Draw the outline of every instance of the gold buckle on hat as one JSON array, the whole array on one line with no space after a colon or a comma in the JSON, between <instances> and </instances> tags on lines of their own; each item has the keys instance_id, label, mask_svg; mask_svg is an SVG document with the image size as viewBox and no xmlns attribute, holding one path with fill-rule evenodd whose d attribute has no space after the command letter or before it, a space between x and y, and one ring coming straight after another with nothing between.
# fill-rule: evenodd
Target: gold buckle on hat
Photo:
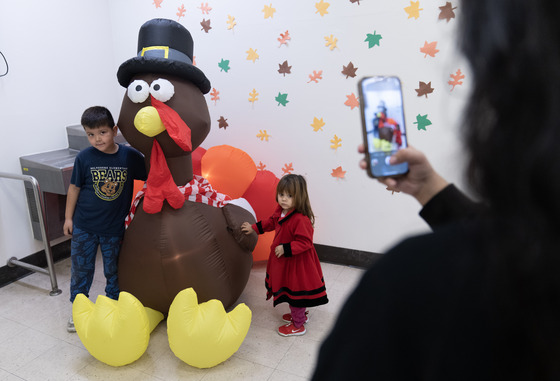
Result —
<instances>
[{"instance_id":1,"label":"gold buckle on hat","mask_svg":"<svg viewBox=\"0 0 560 381\"><path fill-rule=\"evenodd\" d=\"M157 50L163 50L164 52L164 58L167 59L168 59L169 53L169 46L151 46L149 47L144 47L141 52L140 56L142 56L143 57L146 51Z\"/></svg>"}]
</instances>

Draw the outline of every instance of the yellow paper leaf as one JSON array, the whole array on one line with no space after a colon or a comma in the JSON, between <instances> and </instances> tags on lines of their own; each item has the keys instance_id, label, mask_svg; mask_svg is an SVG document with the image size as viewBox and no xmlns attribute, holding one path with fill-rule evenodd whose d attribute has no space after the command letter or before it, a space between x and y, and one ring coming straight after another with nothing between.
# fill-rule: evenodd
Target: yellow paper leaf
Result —
<instances>
[{"instance_id":1,"label":"yellow paper leaf","mask_svg":"<svg viewBox=\"0 0 560 381\"><path fill-rule=\"evenodd\" d=\"M258 98L259 92L258 94L254 88L252 91L252 92L249 93L250 97L248 100L254 104L254 102L258 100Z\"/></svg>"},{"instance_id":2,"label":"yellow paper leaf","mask_svg":"<svg viewBox=\"0 0 560 381\"><path fill-rule=\"evenodd\" d=\"M317 10L315 13L319 13L322 17L323 16L328 13L327 8L331 5L328 3L326 3L322 0L321 1L315 4L315 6Z\"/></svg>"},{"instance_id":3,"label":"yellow paper leaf","mask_svg":"<svg viewBox=\"0 0 560 381\"><path fill-rule=\"evenodd\" d=\"M327 46L332 51L333 49L337 47L337 38L334 38L332 34L329 36L325 36L324 39L328 42L324 45Z\"/></svg>"},{"instance_id":4,"label":"yellow paper leaf","mask_svg":"<svg viewBox=\"0 0 560 381\"><path fill-rule=\"evenodd\" d=\"M264 11L264 17L265 19L271 17L269 18L273 18L273 14L276 12L275 8L272 7L272 4L271 4L268 6L265 5L262 11L263 13Z\"/></svg>"},{"instance_id":5,"label":"yellow paper leaf","mask_svg":"<svg viewBox=\"0 0 560 381\"><path fill-rule=\"evenodd\" d=\"M250 48L247 52L246 50L247 56L246 60L252 60L253 62L254 63L257 58L258 60L259 56L254 49Z\"/></svg>"},{"instance_id":6,"label":"yellow paper leaf","mask_svg":"<svg viewBox=\"0 0 560 381\"><path fill-rule=\"evenodd\" d=\"M340 143L342 139L341 139L335 135L334 134L334 138L329 141L332 143L330 147L333 149L337 150L340 146L341 148L341 143Z\"/></svg>"},{"instance_id":7,"label":"yellow paper leaf","mask_svg":"<svg viewBox=\"0 0 560 381\"><path fill-rule=\"evenodd\" d=\"M316 133L317 131L321 130L322 132L322 128L325 124L323 120L323 118L319 119L315 117L314 118L313 122L311 125Z\"/></svg>"},{"instance_id":8,"label":"yellow paper leaf","mask_svg":"<svg viewBox=\"0 0 560 381\"><path fill-rule=\"evenodd\" d=\"M235 19L233 16L228 15L228 19L226 23L227 23L228 27L226 28L229 30L233 29L236 24Z\"/></svg>"},{"instance_id":9,"label":"yellow paper leaf","mask_svg":"<svg viewBox=\"0 0 560 381\"><path fill-rule=\"evenodd\" d=\"M269 136L266 130L259 130L259 134L256 135L261 141L266 140L268 142L270 135Z\"/></svg>"},{"instance_id":10,"label":"yellow paper leaf","mask_svg":"<svg viewBox=\"0 0 560 381\"><path fill-rule=\"evenodd\" d=\"M410 1L410 6L404 8L405 12L408 14L408 18L411 18L418 19L420 15L419 12L424 9L418 7L420 7L419 1L413 2L415 1Z\"/></svg>"}]
</instances>

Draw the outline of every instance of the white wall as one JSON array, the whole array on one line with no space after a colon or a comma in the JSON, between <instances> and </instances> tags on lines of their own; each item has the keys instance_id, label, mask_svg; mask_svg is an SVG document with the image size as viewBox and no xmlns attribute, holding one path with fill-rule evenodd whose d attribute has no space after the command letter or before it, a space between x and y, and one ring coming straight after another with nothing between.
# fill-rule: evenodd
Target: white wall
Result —
<instances>
[{"instance_id":1,"label":"white wall","mask_svg":"<svg viewBox=\"0 0 560 381\"><path fill-rule=\"evenodd\" d=\"M78 123L84 109L95 104L105 105L118 116L120 97L115 90L115 71L112 44L112 35L107 2L95 0L15 1L0 0L0 49L9 61L9 75L0 78L0 127L3 135L0 152L0 171L21 174L20 156L68 147L65 126ZM33 239L22 181L0 179L0 267L12 256L21 258L43 249L42 243ZM4 68L3 63L0 63L0 73Z\"/></svg>"},{"instance_id":2,"label":"white wall","mask_svg":"<svg viewBox=\"0 0 560 381\"><path fill-rule=\"evenodd\" d=\"M202 14L200 1L163 0L159 9L153 0L69 1L48 2L32 1L8 2L4 0L0 20L0 49L10 61L10 75L0 78L1 126L8 133L1 152L0 170L19 173L19 155L66 147L64 126L77 123L84 108L93 104L107 104L116 116L124 90L118 86L115 75L118 65L136 54L137 34L141 24L151 18L160 17L178 20L177 9L183 4L187 12L179 20L194 37L196 63L220 93L217 103L206 97L214 125L203 147L226 144L241 148L280 178L284 164L293 163L294 173L304 174L308 181L312 205L317 216L315 242L322 244L381 253L404 236L428 229L417 215L419 207L411 197L388 192L359 169L356 147L361 141L359 110L344 105L347 94L357 94L357 80L365 75L394 74L401 77L404 88L405 111L410 143L426 152L436 168L448 179L461 184L462 157L457 132L460 111L468 93L468 68L458 55L453 38L457 20L438 20L439 8L446 2L422 0L419 19L409 18L404 9L411 1L330 1L327 15L321 16L315 7L316 0L248 1L236 2L223 0L205 1L213 9L207 14ZM31 236L22 187L16 189L0 180L0 261L11 256L16 249L24 256L41 249ZM465 83L451 92L447 81L458 68L467 75ZM431 82L435 91L426 98L416 96L419 81ZM438 41L436 57L425 57L419 50L426 42ZM418 131L414 122L418 114L427 115L433 124L424 131ZM380 45L369 49L365 40L367 33L382 34ZM358 69L355 78L347 78L339 72L351 61ZM314 117L324 118L323 131L314 132L310 125ZM284 76L278 73L278 65L286 60L292 67L291 74ZM283 108L273 99L279 92L288 94L289 103ZM318 83L308 83L312 70L323 70L323 79ZM338 39L337 48L331 51L325 45L324 37L331 35ZM288 29L291 39L287 45L280 46L277 38ZM336 179L330 174L338 165L346 172L345 179ZM259 140L255 135L264 128L272 136L268 142ZM335 151L329 147L335 134L342 139L342 146ZM212 29L206 34L199 25L203 18L211 21ZM255 49L260 56L254 63L246 58L249 48ZM264 5L277 9L272 18L264 19ZM231 61L227 74L217 66L222 59ZM247 100L254 87L259 94L259 100L252 104ZM218 128L217 121L223 115L229 124L226 130ZM236 26L228 31L226 23L229 15L235 17ZM38 82L49 91L35 91Z\"/></svg>"}]
</instances>

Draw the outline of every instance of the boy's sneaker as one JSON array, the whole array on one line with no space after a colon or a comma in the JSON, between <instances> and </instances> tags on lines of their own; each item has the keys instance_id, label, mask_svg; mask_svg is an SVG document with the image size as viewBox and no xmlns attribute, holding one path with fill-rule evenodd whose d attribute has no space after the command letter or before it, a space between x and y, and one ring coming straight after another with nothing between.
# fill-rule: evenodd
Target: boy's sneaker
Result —
<instances>
[{"instance_id":1,"label":"boy's sneaker","mask_svg":"<svg viewBox=\"0 0 560 381\"><path fill-rule=\"evenodd\" d=\"M292 317L291 313L287 313L282 316L283 321L285 321L287 323L292 323ZM305 313L306 319L304 323L305 324L309 321L308 312L307 310Z\"/></svg>"},{"instance_id":2,"label":"boy's sneaker","mask_svg":"<svg viewBox=\"0 0 560 381\"><path fill-rule=\"evenodd\" d=\"M293 323L289 323L291 324L284 325L280 327L279 327L278 331L279 335L286 337L293 336L297 336L305 334L307 332L303 324L300 328L296 328Z\"/></svg>"},{"instance_id":3,"label":"boy's sneaker","mask_svg":"<svg viewBox=\"0 0 560 381\"><path fill-rule=\"evenodd\" d=\"M70 316L70 317L67 323L67 331L71 333L75 333L76 331L73 320L73 316Z\"/></svg>"}]
</instances>

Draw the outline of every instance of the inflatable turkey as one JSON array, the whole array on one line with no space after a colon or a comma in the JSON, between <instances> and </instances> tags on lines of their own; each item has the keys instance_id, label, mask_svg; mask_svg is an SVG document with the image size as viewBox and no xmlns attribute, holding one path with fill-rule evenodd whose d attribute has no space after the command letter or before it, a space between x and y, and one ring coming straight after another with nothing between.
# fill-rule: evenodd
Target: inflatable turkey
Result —
<instances>
[{"instance_id":1,"label":"inflatable turkey","mask_svg":"<svg viewBox=\"0 0 560 381\"><path fill-rule=\"evenodd\" d=\"M148 175L144 188L133 204L119 259L119 282L121 290L134 295L145 306L166 314L175 296L182 290L192 287L201 302L217 298L227 310L239 297L247 283L252 264L252 253L257 241L256 235L245 236L239 228L244 221L256 221L248 203L242 208L243 200L231 200L228 196L215 191L205 179L193 174L192 151L203 142L210 130L210 116L204 96L211 88L210 83L202 71L193 65L193 40L188 30L174 20L156 19L144 23L139 32L137 56L124 62L118 69L117 77L120 84L127 89L122 104L118 125L127 141L145 155Z\"/></svg>"}]
</instances>

